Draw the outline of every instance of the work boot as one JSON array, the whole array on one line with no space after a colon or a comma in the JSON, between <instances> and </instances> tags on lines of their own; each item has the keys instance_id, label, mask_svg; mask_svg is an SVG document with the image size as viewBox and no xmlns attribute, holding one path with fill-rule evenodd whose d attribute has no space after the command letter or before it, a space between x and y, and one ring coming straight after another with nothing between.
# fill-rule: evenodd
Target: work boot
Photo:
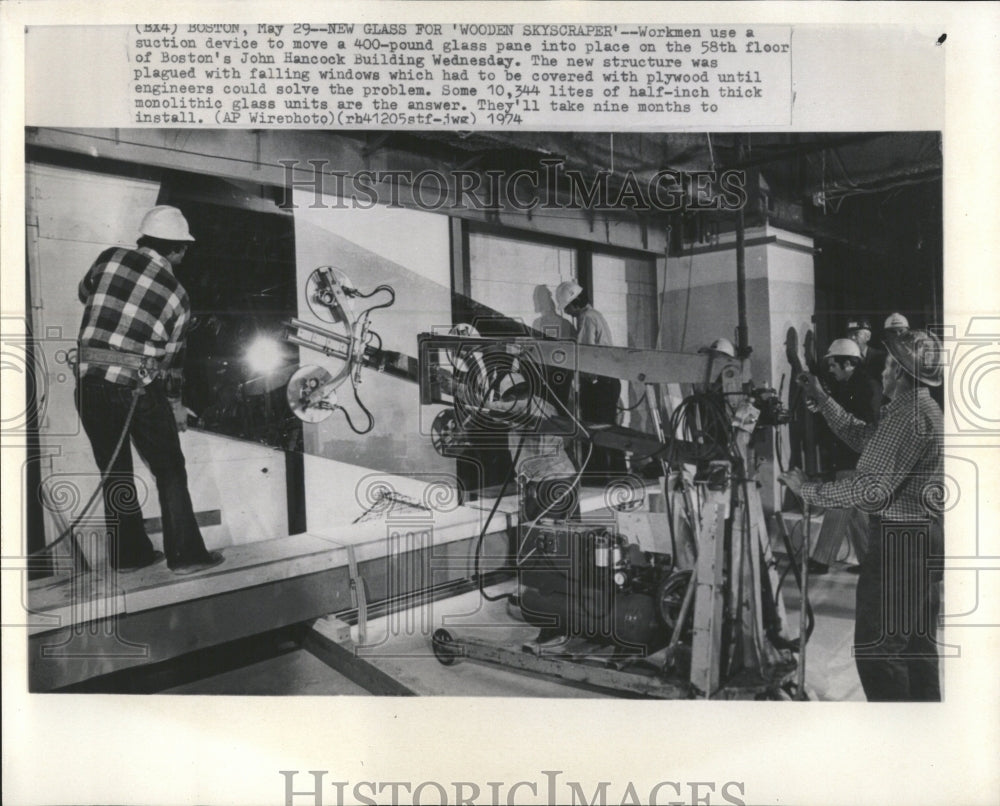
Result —
<instances>
[{"instance_id":1,"label":"work boot","mask_svg":"<svg viewBox=\"0 0 1000 806\"><path fill-rule=\"evenodd\" d=\"M170 569L175 575L188 575L212 568L221 564L225 559L220 551L212 551L207 553L206 557L201 560L177 566Z\"/></svg>"},{"instance_id":2,"label":"work boot","mask_svg":"<svg viewBox=\"0 0 1000 806\"><path fill-rule=\"evenodd\" d=\"M161 551L155 550L149 559L136 565L121 566L116 569L118 573L125 574L131 573L153 565L164 559L165 554Z\"/></svg>"}]
</instances>

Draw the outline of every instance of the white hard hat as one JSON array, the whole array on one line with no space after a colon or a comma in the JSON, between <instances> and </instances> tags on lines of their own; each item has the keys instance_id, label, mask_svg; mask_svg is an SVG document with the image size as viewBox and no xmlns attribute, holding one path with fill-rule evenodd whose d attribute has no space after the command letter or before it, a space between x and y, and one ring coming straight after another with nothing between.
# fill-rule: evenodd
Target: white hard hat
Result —
<instances>
[{"instance_id":1,"label":"white hard hat","mask_svg":"<svg viewBox=\"0 0 1000 806\"><path fill-rule=\"evenodd\" d=\"M884 330L889 331L899 331L909 329L909 323L905 316L897 312L893 312L885 321L884 326Z\"/></svg>"},{"instance_id":2,"label":"white hard hat","mask_svg":"<svg viewBox=\"0 0 1000 806\"><path fill-rule=\"evenodd\" d=\"M559 311L563 311L571 301L581 294L583 290L581 286L574 280L567 280L560 283L555 293L556 304Z\"/></svg>"},{"instance_id":3,"label":"white hard hat","mask_svg":"<svg viewBox=\"0 0 1000 806\"><path fill-rule=\"evenodd\" d=\"M831 343L824 358L837 357L852 357L860 360L861 356L859 345L853 339L847 338L838 338Z\"/></svg>"},{"instance_id":4,"label":"white hard hat","mask_svg":"<svg viewBox=\"0 0 1000 806\"><path fill-rule=\"evenodd\" d=\"M140 234L167 241L184 241L191 242L195 240L190 233L187 222L180 210L175 207L166 205L161 205L152 208L144 216L139 228Z\"/></svg>"},{"instance_id":5,"label":"white hard hat","mask_svg":"<svg viewBox=\"0 0 1000 806\"><path fill-rule=\"evenodd\" d=\"M735 348L731 341L725 338L720 338L715 340L712 344L707 347L703 347L699 349L700 353L716 352L732 358L736 358L736 353Z\"/></svg>"}]
</instances>

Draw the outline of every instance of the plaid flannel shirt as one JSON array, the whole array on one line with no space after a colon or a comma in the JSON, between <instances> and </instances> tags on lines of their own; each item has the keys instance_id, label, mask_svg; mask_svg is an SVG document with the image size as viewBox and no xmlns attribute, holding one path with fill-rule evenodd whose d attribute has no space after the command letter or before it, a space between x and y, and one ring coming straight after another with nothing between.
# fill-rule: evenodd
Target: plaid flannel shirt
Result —
<instances>
[{"instance_id":1,"label":"plaid flannel shirt","mask_svg":"<svg viewBox=\"0 0 1000 806\"><path fill-rule=\"evenodd\" d=\"M187 293L174 276L170 262L150 248L109 248L100 255L79 284L79 298L85 305L79 338L79 344L148 356L157 360L170 397L179 398L181 393L184 338L192 315ZM78 368L79 376L91 375L121 385L148 384L152 378L140 378L136 370L124 367L91 364L81 361Z\"/></svg>"},{"instance_id":2,"label":"plaid flannel shirt","mask_svg":"<svg viewBox=\"0 0 1000 806\"><path fill-rule=\"evenodd\" d=\"M885 520L920 521L939 516L946 496L943 478L943 415L926 388L918 388L899 395L882 408L878 424L867 424L849 414L829 396L820 406L820 410L835 434L860 454L854 474L841 480L827 483L803 483L801 494L806 503L831 508L855 507L872 514L879 513Z\"/></svg>"}]
</instances>

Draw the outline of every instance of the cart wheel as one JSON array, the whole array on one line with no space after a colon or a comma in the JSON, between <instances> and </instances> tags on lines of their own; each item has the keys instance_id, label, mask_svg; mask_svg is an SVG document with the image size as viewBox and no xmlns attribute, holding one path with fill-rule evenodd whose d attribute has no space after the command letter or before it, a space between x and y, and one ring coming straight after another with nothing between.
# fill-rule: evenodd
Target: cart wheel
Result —
<instances>
[{"instance_id":1,"label":"cart wheel","mask_svg":"<svg viewBox=\"0 0 1000 806\"><path fill-rule=\"evenodd\" d=\"M432 640L432 644L434 655L442 665L449 666L454 664L460 655L459 651L454 645L454 638L446 629L440 628L433 633Z\"/></svg>"},{"instance_id":2,"label":"cart wheel","mask_svg":"<svg viewBox=\"0 0 1000 806\"><path fill-rule=\"evenodd\" d=\"M432 422L431 429L431 444L437 454L446 458L454 456L458 453L455 449L460 435L460 431L454 411L450 409L444 409L437 414Z\"/></svg>"},{"instance_id":3,"label":"cart wheel","mask_svg":"<svg viewBox=\"0 0 1000 806\"><path fill-rule=\"evenodd\" d=\"M668 629L673 630L679 618L688 585L692 576L692 571L675 571L660 583L657 592L657 603L661 619ZM693 608L690 608L681 632L681 638L684 643L690 644L693 632Z\"/></svg>"},{"instance_id":4,"label":"cart wheel","mask_svg":"<svg viewBox=\"0 0 1000 806\"><path fill-rule=\"evenodd\" d=\"M786 698L795 701L810 701L809 693L803 688L800 689L796 681L789 680L781 684L779 689L781 693L782 699Z\"/></svg>"}]
</instances>

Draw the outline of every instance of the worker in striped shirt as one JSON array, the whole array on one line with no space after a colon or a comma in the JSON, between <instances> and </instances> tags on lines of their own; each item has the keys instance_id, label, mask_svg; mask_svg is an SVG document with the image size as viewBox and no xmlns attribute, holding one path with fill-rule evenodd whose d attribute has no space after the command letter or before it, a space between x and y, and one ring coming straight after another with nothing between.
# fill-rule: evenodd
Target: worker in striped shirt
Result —
<instances>
[{"instance_id":1,"label":"worker in striped shirt","mask_svg":"<svg viewBox=\"0 0 1000 806\"><path fill-rule=\"evenodd\" d=\"M144 568L166 557L168 567L177 574L190 574L222 563L222 554L207 550L194 515L178 433L186 428L187 412L181 399L183 349L192 309L186 292L174 274L193 239L180 209L158 205L144 215L136 248L110 248L101 253L79 285L79 297L85 306L79 335L76 405L103 477L103 490L110 565L123 573ZM130 440L155 478L161 507L164 553L156 551L147 535L134 480Z\"/></svg>"},{"instance_id":2,"label":"worker in striped shirt","mask_svg":"<svg viewBox=\"0 0 1000 806\"><path fill-rule=\"evenodd\" d=\"M868 701L940 701L940 691L936 634L940 603L943 551L941 508L943 501L943 414L927 388L942 384L941 344L931 333L917 330L886 334L887 357L882 375L883 395L891 401L882 407L877 425L865 423L845 412L811 375L803 380L807 392L836 435L860 453L854 474L846 478L826 483L809 482L798 468L781 475L781 480L807 504L830 508L857 507L869 513L869 550L861 565L857 588L854 649L856 665Z\"/></svg>"}]
</instances>

